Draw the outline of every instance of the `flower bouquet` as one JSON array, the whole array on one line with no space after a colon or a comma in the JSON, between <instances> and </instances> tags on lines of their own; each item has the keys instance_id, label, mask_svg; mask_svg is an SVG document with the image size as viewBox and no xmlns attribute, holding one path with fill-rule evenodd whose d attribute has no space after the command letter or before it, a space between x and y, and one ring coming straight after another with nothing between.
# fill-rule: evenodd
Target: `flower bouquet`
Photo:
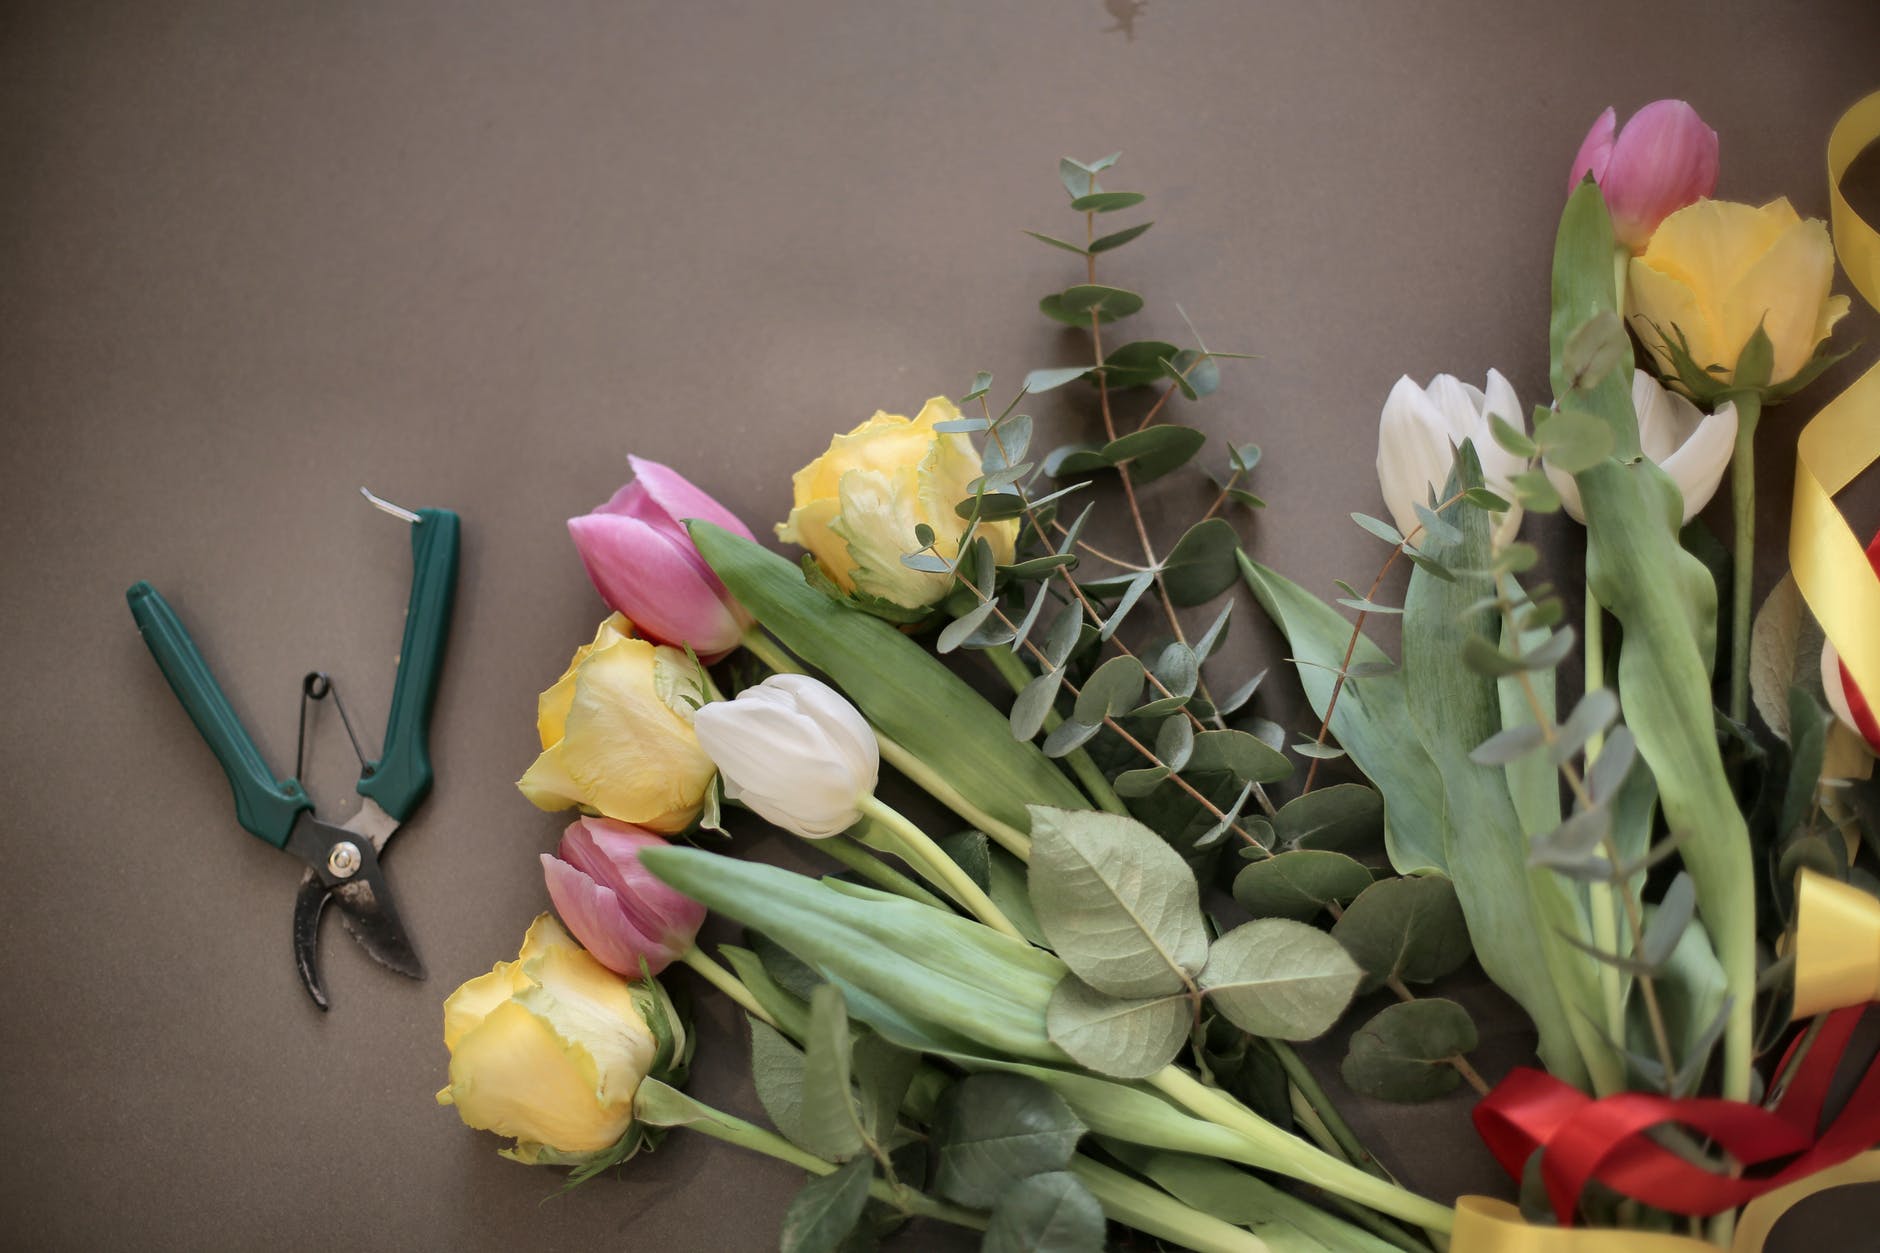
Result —
<instances>
[{"instance_id":1,"label":"flower bouquet","mask_svg":"<svg viewBox=\"0 0 1880 1253\"><path fill-rule=\"evenodd\" d=\"M1875 1172L1880 1070L1831 1103L1828 1087L1880 970L1880 789L1869 776L1880 733L1865 692L1880 693L1879 585L1828 498L1877 450L1872 395L1848 393L1803 435L1794 572L1752 616L1755 451L1785 433L1758 419L1832 363L1834 239L1788 206L1717 202L1718 138L1685 103L1661 100L1619 127L1608 110L1575 159L1553 255L1546 402L1524 408L1506 377L1398 382L1380 413L1377 469L1388 516L1351 515L1380 545L1376 572L1325 599L1283 576L1284 536L1247 540L1261 450L1180 423L1241 354L1119 333L1145 299L1109 281L1116 254L1151 224L1109 226L1145 196L1108 188L1116 158L1060 164L1074 231L1032 236L1075 260L1039 310L1086 341L1081 361L1033 371L998 405L990 375L908 417L877 412L796 473L784 558L677 471L643 460L618 495L568 527L610 616L539 702L540 752L519 787L541 809L581 811L543 865L551 901L515 957L455 991L444 1007L450 1083L438 1096L471 1124L515 1139L506 1155L589 1178L682 1127L796 1164L809 1178L782 1220L781 1246L796 1253L867 1247L910 1218L980 1230L985 1250L1100 1250L1111 1223L1203 1251L1754 1248L1784 1197ZM1467 1083L1481 1094L1475 1124L1510 1176L1510 1201L1416 1196L1361 1144L1339 1110L1341 1096L1423 1101ZM679 961L749 1015L751 1072L767 1126L702 1104L683 1091L693 1037L659 977ZM1473 958L1530 1018L1540 1067L1484 1076L1471 1062L1476 1026L1439 983ZM1313 718L1287 727L1262 715L1262 674L1228 673L1217 653L1244 595L1278 628ZM822 878L730 856L715 833L734 807L805 839L834 863ZM1198 467L1214 481L1191 525L1156 535L1141 503L1150 486ZM1057 388L1087 399L1090 428L1052 448L1024 401ZM1331 1083L1294 1051L1351 1013L1363 1018ZM883 763L937 802L929 814L903 814L879 794ZM1521 538L1525 519L1561 512L1582 525L1544 554ZM1734 528L1727 547L1697 517L1730 470ZM708 909L745 926L745 942L706 953L696 939ZM1851 214L1835 228L1844 255L1880 245ZM1880 96L1843 124L1880 133ZM1825 421L1838 458L1808 444Z\"/></svg>"}]
</instances>

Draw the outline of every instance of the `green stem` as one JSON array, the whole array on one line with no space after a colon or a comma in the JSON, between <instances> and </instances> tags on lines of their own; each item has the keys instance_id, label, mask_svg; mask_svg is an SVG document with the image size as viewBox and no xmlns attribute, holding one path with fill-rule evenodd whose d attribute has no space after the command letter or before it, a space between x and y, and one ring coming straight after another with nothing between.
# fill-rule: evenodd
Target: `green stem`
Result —
<instances>
[{"instance_id":1,"label":"green stem","mask_svg":"<svg viewBox=\"0 0 1880 1253\"><path fill-rule=\"evenodd\" d=\"M1735 396L1738 424L1732 467L1732 499L1735 535L1733 548L1730 709L1732 718L1739 723L1748 722L1748 686L1755 549L1755 474L1754 437L1760 414L1761 397L1752 391Z\"/></svg>"},{"instance_id":2,"label":"green stem","mask_svg":"<svg viewBox=\"0 0 1880 1253\"><path fill-rule=\"evenodd\" d=\"M744 1009L773 1028L781 1030L779 1024L762 1006L743 983L695 944L681 956L680 960Z\"/></svg>"},{"instance_id":3,"label":"green stem","mask_svg":"<svg viewBox=\"0 0 1880 1253\"><path fill-rule=\"evenodd\" d=\"M872 795L861 799L862 813L885 825L904 843L910 856L910 862L923 870L929 881L956 900L983 923L1021 943L1029 943L984 891L921 829L898 812Z\"/></svg>"},{"instance_id":4,"label":"green stem","mask_svg":"<svg viewBox=\"0 0 1880 1253\"><path fill-rule=\"evenodd\" d=\"M876 734L883 759L941 803L1022 860L1029 860L1030 840L1024 833L992 816L966 798L945 779L909 750L877 729ZM796 660L760 630L754 627L745 632L742 643L746 649L777 673L806 673Z\"/></svg>"},{"instance_id":5,"label":"green stem","mask_svg":"<svg viewBox=\"0 0 1880 1253\"><path fill-rule=\"evenodd\" d=\"M1287 1042L1267 1039L1266 1044L1271 1048L1296 1092L1304 1099L1332 1136L1346 1159L1381 1179L1395 1182L1381 1164L1364 1147L1304 1061Z\"/></svg>"},{"instance_id":6,"label":"green stem","mask_svg":"<svg viewBox=\"0 0 1880 1253\"><path fill-rule=\"evenodd\" d=\"M950 909L947 904L910 878L872 856L862 846L845 835L815 842L818 849L882 889L918 903L941 909Z\"/></svg>"},{"instance_id":7,"label":"green stem","mask_svg":"<svg viewBox=\"0 0 1880 1253\"><path fill-rule=\"evenodd\" d=\"M1082 747L1071 750L1063 758L1098 807L1112 814L1127 815L1128 811L1109 781ZM1022 692L1034 676L1024 662L1007 647L995 647L983 651L1015 693ZM1055 729L1063 720L1054 708L1046 713L1044 724L1047 731Z\"/></svg>"},{"instance_id":8,"label":"green stem","mask_svg":"<svg viewBox=\"0 0 1880 1253\"><path fill-rule=\"evenodd\" d=\"M1194 1114L1238 1136L1253 1152L1246 1156L1263 1159L1246 1163L1274 1170L1421 1227L1437 1232L1449 1232L1455 1223L1453 1210L1381 1179L1335 1157L1302 1144L1300 1140L1272 1126L1222 1092L1205 1085L1179 1068L1171 1065L1147 1079L1148 1084Z\"/></svg>"},{"instance_id":9,"label":"green stem","mask_svg":"<svg viewBox=\"0 0 1880 1253\"><path fill-rule=\"evenodd\" d=\"M1584 690L1589 694L1604 687L1605 665L1603 642L1604 608L1588 586L1585 605ZM1619 952L1616 893L1630 891L1630 883L1613 883L1605 892L1596 886L1589 893L1589 911L1593 943L1603 952ZM1617 1041L1625 1040L1625 994L1621 970L1608 962L1598 962L1597 971L1608 1038ZM1603 748L1603 733L1596 733L1588 739L1585 751L1586 764L1589 770Z\"/></svg>"},{"instance_id":10,"label":"green stem","mask_svg":"<svg viewBox=\"0 0 1880 1253\"><path fill-rule=\"evenodd\" d=\"M839 1167L801 1149L775 1133L718 1110L708 1109L709 1116L684 1123L686 1128L730 1144L766 1155L819 1176L833 1174ZM979 1231L987 1229L985 1216L938 1201L904 1186L898 1187L878 1178L871 1180L869 1191L872 1196L911 1215L931 1218Z\"/></svg>"},{"instance_id":11,"label":"green stem","mask_svg":"<svg viewBox=\"0 0 1880 1253\"><path fill-rule=\"evenodd\" d=\"M1086 1186L1110 1218L1139 1231L1201 1253L1269 1253L1271 1245L1254 1234L1184 1204L1156 1188L1078 1154L1070 1162L1070 1170Z\"/></svg>"}]
</instances>

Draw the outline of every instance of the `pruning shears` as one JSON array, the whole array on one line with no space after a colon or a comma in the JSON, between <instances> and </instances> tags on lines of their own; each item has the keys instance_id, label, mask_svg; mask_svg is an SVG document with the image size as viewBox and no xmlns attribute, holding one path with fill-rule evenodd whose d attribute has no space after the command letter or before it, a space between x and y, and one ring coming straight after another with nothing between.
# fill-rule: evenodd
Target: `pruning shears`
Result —
<instances>
[{"instance_id":1,"label":"pruning shears","mask_svg":"<svg viewBox=\"0 0 1880 1253\"><path fill-rule=\"evenodd\" d=\"M276 779L173 610L150 583L139 581L126 592L132 615L167 681L220 763L232 787L237 819L248 832L305 863L293 915L292 940L297 969L310 996L321 1009L329 1007L317 968L317 928L327 902L335 903L347 928L373 958L396 972L421 980L425 971L404 929L379 864L385 843L429 793L434 777L426 743L458 571L460 520L455 512L439 509L406 510L360 489L369 502L411 524L414 570L388 722L379 759L367 761L328 675L310 672L302 682L301 731L294 776ZM332 695L362 766L356 789L362 799L356 814L336 825L321 819L301 782L307 706Z\"/></svg>"}]
</instances>

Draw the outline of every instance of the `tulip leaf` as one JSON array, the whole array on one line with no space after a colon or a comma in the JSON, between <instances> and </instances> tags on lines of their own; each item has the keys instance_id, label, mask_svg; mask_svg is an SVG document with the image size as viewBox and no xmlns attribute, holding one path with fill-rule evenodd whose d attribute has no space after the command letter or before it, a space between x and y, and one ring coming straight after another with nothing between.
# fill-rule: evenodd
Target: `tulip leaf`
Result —
<instances>
[{"instance_id":1,"label":"tulip leaf","mask_svg":"<svg viewBox=\"0 0 1880 1253\"><path fill-rule=\"evenodd\" d=\"M1146 998L1125 999L1100 993L1072 974L1065 977L1056 988L1047 1009L1047 1030L1052 1040L1075 1061L1093 1071L1119 1078L1133 1079L1151 1076L1173 1061L1187 1039L1193 1016L1193 1004L1185 990Z\"/></svg>"},{"instance_id":2,"label":"tulip leaf","mask_svg":"<svg viewBox=\"0 0 1880 1253\"><path fill-rule=\"evenodd\" d=\"M1425 983L1452 972L1471 957L1470 937L1453 883L1435 875L1384 880L1370 885L1348 906L1331 933L1367 972L1366 991L1392 978Z\"/></svg>"},{"instance_id":3,"label":"tulip leaf","mask_svg":"<svg viewBox=\"0 0 1880 1253\"><path fill-rule=\"evenodd\" d=\"M1279 917L1251 921L1223 935L1213 946L1199 980L1213 1008L1244 1031L1267 1038L1295 1040L1312 1039L1330 1028L1348 1005L1364 973L1337 940L1314 927Z\"/></svg>"},{"instance_id":4,"label":"tulip leaf","mask_svg":"<svg viewBox=\"0 0 1880 1253\"><path fill-rule=\"evenodd\" d=\"M1039 924L1064 963L1095 989L1115 997L1147 997L1179 991L1206 960L1208 944L1196 880L1181 856L1145 825L1122 815L1032 807L1034 841L1030 869L1030 894Z\"/></svg>"},{"instance_id":5,"label":"tulip leaf","mask_svg":"<svg viewBox=\"0 0 1880 1253\"><path fill-rule=\"evenodd\" d=\"M989 1208L1001 1193L1017 1180L1066 1168L1086 1127L1059 1095L1037 1080L1018 1075L991 1072L970 1075L950 1086L941 1097L933 1119L931 1137L936 1156L935 1190L951 1201L978 1209Z\"/></svg>"},{"instance_id":6,"label":"tulip leaf","mask_svg":"<svg viewBox=\"0 0 1880 1253\"><path fill-rule=\"evenodd\" d=\"M1405 676L1400 672L1366 681L1356 700L1341 696L1334 711L1330 730L1381 794L1391 797L1386 816L1386 845L1393 866L1404 875L1446 868L1444 841L1446 810L1440 781L1408 711ZM1322 718L1353 632L1351 623L1330 606L1271 570L1252 562L1243 554L1239 557L1243 574L1257 599L1288 640L1305 693L1315 713ZM1361 632L1351 659L1361 662L1389 659Z\"/></svg>"},{"instance_id":7,"label":"tulip leaf","mask_svg":"<svg viewBox=\"0 0 1880 1253\"><path fill-rule=\"evenodd\" d=\"M1234 899L1256 917L1282 917L1308 923L1330 903L1351 900L1372 885L1372 874L1363 864L1343 854L1327 850L1298 849L1248 864L1237 875L1233 884Z\"/></svg>"},{"instance_id":8,"label":"tulip leaf","mask_svg":"<svg viewBox=\"0 0 1880 1253\"><path fill-rule=\"evenodd\" d=\"M844 1161L862 1151L864 1144L862 1117L851 1086L851 1041L846 1010L840 989L826 983L817 987L812 996L802 1088L799 1128L804 1146L827 1160Z\"/></svg>"},{"instance_id":9,"label":"tulip leaf","mask_svg":"<svg viewBox=\"0 0 1880 1253\"><path fill-rule=\"evenodd\" d=\"M1158 478L1187 463L1206 443L1206 434L1193 428L1165 423L1125 434L1104 446L1101 453L1110 464L1120 466L1126 463L1135 482L1142 483Z\"/></svg>"},{"instance_id":10,"label":"tulip leaf","mask_svg":"<svg viewBox=\"0 0 1880 1253\"><path fill-rule=\"evenodd\" d=\"M780 1238L781 1253L837 1253L862 1217L869 1195L873 1162L864 1158L853 1161L831 1173L812 1178L792 1200L782 1220Z\"/></svg>"},{"instance_id":11,"label":"tulip leaf","mask_svg":"<svg viewBox=\"0 0 1880 1253\"><path fill-rule=\"evenodd\" d=\"M1182 535L1164 561L1162 576L1170 599L1178 606L1204 605L1232 585L1238 576L1239 539L1232 525L1223 518L1216 517L1200 521Z\"/></svg>"},{"instance_id":12,"label":"tulip leaf","mask_svg":"<svg viewBox=\"0 0 1880 1253\"><path fill-rule=\"evenodd\" d=\"M1101 1253L1105 1246L1106 1220L1101 1206L1075 1174L1061 1171L1031 1176L1003 1190L993 1208L988 1227L980 1247L982 1253Z\"/></svg>"},{"instance_id":13,"label":"tulip leaf","mask_svg":"<svg viewBox=\"0 0 1880 1253\"><path fill-rule=\"evenodd\" d=\"M1477 1031L1467 1011L1452 1000L1425 998L1388 1006L1354 1034L1340 1071L1345 1081L1355 1092L1378 1099L1406 1102L1429 1100L1455 1089L1461 1076L1448 1059L1471 1051L1478 1042Z\"/></svg>"},{"instance_id":14,"label":"tulip leaf","mask_svg":"<svg viewBox=\"0 0 1880 1253\"><path fill-rule=\"evenodd\" d=\"M1003 713L924 648L891 625L837 601L810 586L792 563L752 542L704 522L689 524L702 555L740 603L790 651L827 675L879 730L992 817L1022 831L1027 823L1026 800L1073 808L1088 804L1079 789L1032 744L1012 739Z\"/></svg>"},{"instance_id":15,"label":"tulip leaf","mask_svg":"<svg viewBox=\"0 0 1880 1253\"><path fill-rule=\"evenodd\" d=\"M1591 389L1601 383L1623 362L1629 364L1630 346L1626 330L1615 311L1602 310L1575 329L1567 338L1561 350L1561 366L1573 390Z\"/></svg>"}]
</instances>

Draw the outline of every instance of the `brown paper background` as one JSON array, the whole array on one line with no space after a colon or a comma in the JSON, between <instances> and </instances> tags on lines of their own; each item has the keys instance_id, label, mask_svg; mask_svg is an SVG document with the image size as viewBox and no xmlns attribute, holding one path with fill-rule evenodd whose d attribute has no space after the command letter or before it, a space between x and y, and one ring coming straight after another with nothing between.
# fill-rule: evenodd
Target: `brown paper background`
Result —
<instances>
[{"instance_id":1,"label":"brown paper background","mask_svg":"<svg viewBox=\"0 0 1880 1253\"><path fill-rule=\"evenodd\" d=\"M1376 408L1398 374L1507 372L1528 400L1544 387L1548 252L1570 157L1599 108L1686 96L1723 135L1723 195L1824 211L1823 152L1831 121L1875 83L1880 11L1867 0L1785 4L1150 3L1126 33L1098 0L1019 3L96 3L62 0L0 11L0 625L0 751L6 788L0 979L0 1226L20 1249L768 1248L797 1173L682 1134L625 1173L553 1200L554 1177L507 1163L430 1097L444 1076L438 1004L452 986L509 954L545 897L534 860L560 829L510 786L533 753L532 703L600 613L560 524L618 486L628 450L677 465L762 529L786 510L789 472L877 406L904 412L990 368L1007 385L1080 349L1032 311L1037 296L1075 280L1075 261L1017 233L1075 229L1053 174L1057 156L1126 153L1112 186L1147 190L1157 228L1103 268L1151 299L1131 333L1176 335L1178 301L1217 347L1259 353L1185 420L1267 450L1255 487L1272 505L1243 528L1255 552L1316 589L1375 569L1377 550L1343 515L1373 508ZM389 851L387 869L432 979L416 985L379 970L335 927L322 945L333 1012L319 1015L297 987L287 945L294 865L235 826L226 786L132 629L122 591L147 577L175 604L268 757L287 770L301 672L330 670L372 746L379 742L410 568L405 530L358 501L362 482L397 501L461 511L465 559L434 737L438 789ZM1456 1099L1421 1108L1368 1105L1337 1086L1334 1044L1318 1060L1368 1142L1409 1182L1438 1196L1502 1186ZM1764 422L1763 582L1777 573L1794 430L1852 371L1848 366ZM705 1002L697 1093L750 1114L743 1044L722 1002ZM1491 1076L1526 1056L1520 1019L1493 991L1465 978ZM331 716L321 720L308 784L340 816L355 771ZM1284 654L1246 613L1223 666L1236 672ZM1201 490L1174 480L1148 494L1164 527L1193 515ZM1828 1198L1807 1237L1863 1231L1860 1205ZM1091 420L1053 395L1034 412L1063 439ZM906 1247L971 1247L928 1230ZM1862 310L1846 339L1877 330Z\"/></svg>"}]
</instances>

